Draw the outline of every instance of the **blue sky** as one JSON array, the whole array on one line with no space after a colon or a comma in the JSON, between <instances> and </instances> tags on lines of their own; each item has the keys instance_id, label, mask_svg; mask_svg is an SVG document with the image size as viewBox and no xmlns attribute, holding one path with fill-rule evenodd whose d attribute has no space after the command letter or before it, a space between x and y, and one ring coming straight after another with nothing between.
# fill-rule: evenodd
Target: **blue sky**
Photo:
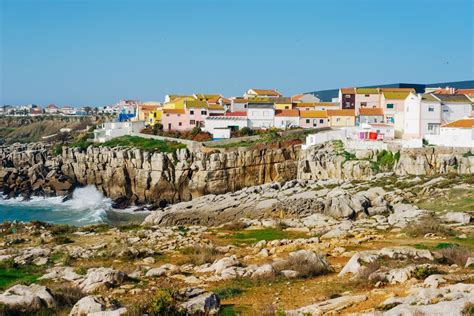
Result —
<instances>
[{"instance_id":1,"label":"blue sky","mask_svg":"<svg viewBox=\"0 0 474 316\"><path fill-rule=\"evenodd\" d=\"M133 0L0 0L1 40L1 79L0 104L12 104L105 105L123 98L162 101L166 93L222 93L226 95L242 95L247 88L276 88L288 95L300 92L370 84L400 82L417 82L424 83L473 79L474 11L472 0L329 0L325 1L311 0L182 0L157 1Z\"/></svg>"}]
</instances>

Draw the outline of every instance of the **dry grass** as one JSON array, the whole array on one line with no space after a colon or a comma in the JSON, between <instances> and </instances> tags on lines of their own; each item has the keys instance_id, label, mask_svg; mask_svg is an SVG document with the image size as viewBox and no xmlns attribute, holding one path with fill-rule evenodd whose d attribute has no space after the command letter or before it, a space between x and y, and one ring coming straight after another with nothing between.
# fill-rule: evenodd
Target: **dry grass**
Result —
<instances>
[{"instance_id":1,"label":"dry grass","mask_svg":"<svg viewBox=\"0 0 474 316\"><path fill-rule=\"evenodd\" d=\"M330 266L326 260L322 255L316 254L316 257L312 257L299 254L293 256L289 256L286 260L278 262L273 265L276 272L280 273L281 271L286 270L293 270L298 272L298 277L304 278L317 276L325 274L331 271Z\"/></svg>"},{"instance_id":2,"label":"dry grass","mask_svg":"<svg viewBox=\"0 0 474 316\"><path fill-rule=\"evenodd\" d=\"M184 248L181 252L187 256L184 263L190 263L196 265L201 265L207 263L211 263L215 261L215 260L219 258L219 253L214 247L210 246L196 246Z\"/></svg>"}]
</instances>

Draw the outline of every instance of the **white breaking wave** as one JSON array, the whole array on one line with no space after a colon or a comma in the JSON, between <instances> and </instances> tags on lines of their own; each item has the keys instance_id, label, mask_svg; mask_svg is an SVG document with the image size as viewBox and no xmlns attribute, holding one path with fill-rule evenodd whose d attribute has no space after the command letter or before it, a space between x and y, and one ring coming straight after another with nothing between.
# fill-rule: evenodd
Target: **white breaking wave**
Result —
<instances>
[{"instance_id":1,"label":"white breaking wave","mask_svg":"<svg viewBox=\"0 0 474 316\"><path fill-rule=\"evenodd\" d=\"M69 200L63 202L64 197L50 197L46 198L40 197L32 197L29 201L24 201L23 198L5 199L0 198L0 223L4 220L12 220L25 221L40 220L55 223L61 223L75 225L83 225L126 220L138 216L142 216L146 212L134 213L137 207L133 207L123 210L114 210L112 207L112 200L106 197L93 186L85 186L87 187L77 188L73 191L72 196Z\"/></svg>"}]
</instances>

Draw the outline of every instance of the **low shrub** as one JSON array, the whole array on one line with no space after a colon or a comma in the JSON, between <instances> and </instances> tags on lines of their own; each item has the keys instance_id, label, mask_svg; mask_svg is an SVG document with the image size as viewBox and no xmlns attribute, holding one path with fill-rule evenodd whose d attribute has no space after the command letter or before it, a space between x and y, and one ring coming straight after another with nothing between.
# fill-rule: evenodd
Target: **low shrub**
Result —
<instances>
[{"instance_id":1,"label":"low shrub","mask_svg":"<svg viewBox=\"0 0 474 316\"><path fill-rule=\"evenodd\" d=\"M127 315L132 316L136 316L147 315L152 316L171 315L175 316L184 315L184 313L179 310L176 299L174 294L171 290L165 289L159 289L152 295L143 295L140 300L135 300L133 304L127 306Z\"/></svg>"},{"instance_id":2,"label":"low shrub","mask_svg":"<svg viewBox=\"0 0 474 316\"><path fill-rule=\"evenodd\" d=\"M53 238L53 242L59 245L73 243L73 239L72 241L69 237L62 235L58 235L60 236L54 236Z\"/></svg>"},{"instance_id":3,"label":"low shrub","mask_svg":"<svg viewBox=\"0 0 474 316\"><path fill-rule=\"evenodd\" d=\"M413 271L413 275L416 279L421 280L423 280L427 278L429 276L435 274L440 274L440 272L436 267L428 266L419 266Z\"/></svg>"},{"instance_id":4,"label":"low shrub","mask_svg":"<svg viewBox=\"0 0 474 316\"><path fill-rule=\"evenodd\" d=\"M215 261L218 257L219 253L214 247L210 246L196 246L192 247L187 247L182 249L181 253L187 256L186 263L190 263L196 265L201 265L207 263L211 263Z\"/></svg>"},{"instance_id":5,"label":"low shrub","mask_svg":"<svg viewBox=\"0 0 474 316\"><path fill-rule=\"evenodd\" d=\"M422 237L428 234L434 234L438 236L453 236L454 232L449 228L441 224L438 218L432 214L427 215L423 216L416 222L406 226L402 231L411 237Z\"/></svg>"},{"instance_id":6,"label":"low shrub","mask_svg":"<svg viewBox=\"0 0 474 316\"><path fill-rule=\"evenodd\" d=\"M448 264L455 264L461 267L465 266L468 259L470 257L473 255L468 249L460 246L454 245L452 247L448 247L444 248L439 251L441 253Z\"/></svg>"}]
</instances>

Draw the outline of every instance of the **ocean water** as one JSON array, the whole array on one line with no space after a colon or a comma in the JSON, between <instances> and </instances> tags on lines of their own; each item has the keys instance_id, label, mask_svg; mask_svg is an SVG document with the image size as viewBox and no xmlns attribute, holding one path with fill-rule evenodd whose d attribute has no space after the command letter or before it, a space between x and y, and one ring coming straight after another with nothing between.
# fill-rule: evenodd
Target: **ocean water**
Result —
<instances>
[{"instance_id":1,"label":"ocean water","mask_svg":"<svg viewBox=\"0 0 474 316\"><path fill-rule=\"evenodd\" d=\"M78 188L73 192L72 198L64 202L62 197L52 197L48 198L34 197L27 201L23 201L23 198L9 199L0 198L0 222L17 220L26 222L36 220L58 224L66 224L80 226L92 224L107 223L112 225L133 222L139 222L149 213L145 212L133 212L133 209L121 210L114 210L112 207L112 201L106 197L93 186Z\"/></svg>"}]
</instances>

